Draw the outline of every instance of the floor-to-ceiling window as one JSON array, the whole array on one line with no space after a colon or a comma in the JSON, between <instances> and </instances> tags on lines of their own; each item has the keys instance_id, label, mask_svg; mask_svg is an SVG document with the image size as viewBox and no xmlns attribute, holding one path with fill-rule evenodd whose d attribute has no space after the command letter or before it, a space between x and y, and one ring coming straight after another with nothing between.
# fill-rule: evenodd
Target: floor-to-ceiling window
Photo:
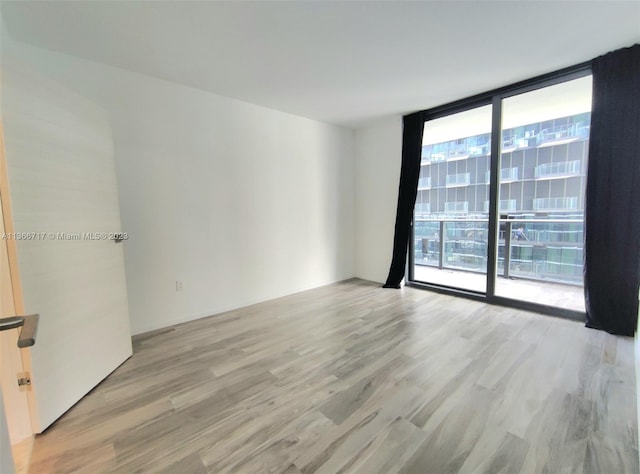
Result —
<instances>
[{"instance_id":1,"label":"floor-to-ceiling window","mask_svg":"<svg viewBox=\"0 0 640 474\"><path fill-rule=\"evenodd\" d=\"M491 106L486 105L425 122L421 162L421 168L414 214L414 276L417 280L434 282L446 286L455 286L462 289L482 292L486 289L488 214L484 206L488 198L488 183L490 156ZM461 271L473 273L477 277L454 281L450 278Z\"/></svg>"},{"instance_id":2,"label":"floor-to-ceiling window","mask_svg":"<svg viewBox=\"0 0 640 474\"><path fill-rule=\"evenodd\" d=\"M428 112L424 127L421 169L413 223L413 248L410 255L409 282L474 293L491 299L503 299L557 308L574 313L584 312L582 277L584 208L591 102L591 77L586 69L533 84L524 84L481 97L465 106L442 107L433 113Z\"/></svg>"}]
</instances>

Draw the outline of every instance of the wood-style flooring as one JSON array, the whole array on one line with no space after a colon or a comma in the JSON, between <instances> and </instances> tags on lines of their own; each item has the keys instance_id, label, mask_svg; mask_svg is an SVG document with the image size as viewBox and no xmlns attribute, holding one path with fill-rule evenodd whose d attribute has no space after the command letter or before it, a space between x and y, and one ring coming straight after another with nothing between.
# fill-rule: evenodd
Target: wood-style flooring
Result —
<instances>
[{"instance_id":1,"label":"wood-style flooring","mask_svg":"<svg viewBox=\"0 0 640 474\"><path fill-rule=\"evenodd\" d=\"M633 340L585 328L577 323L410 288L391 290L363 280L350 280L135 337L133 356L35 441L30 473L104 472L225 473L461 473L638 473L636 400Z\"/></svg>"}]
</instances>

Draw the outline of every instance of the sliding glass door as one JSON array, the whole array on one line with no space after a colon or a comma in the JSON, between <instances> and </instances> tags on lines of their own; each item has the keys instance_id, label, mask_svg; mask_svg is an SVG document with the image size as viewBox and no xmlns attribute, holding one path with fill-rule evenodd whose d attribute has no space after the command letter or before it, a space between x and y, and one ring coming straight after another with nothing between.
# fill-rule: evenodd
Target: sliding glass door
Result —
<instances>
[{"instance_id":1,"label":"sliding glass door","mask_svg":"<svg viewBox=\"0 0 640 474\"><path fill-rule=\"evenodd\" d=\"M487 95L462 111L459 105L427 112L423 138L421 169L414 212L412 250L409 263L409 280L414 283L477 294L491 300L503 300L554 307L576 313L584 311L582 276L584 209L591 101L591 75L584 71L567 78L557 78L538 85L528 85Z\"/></svg>"},{"instance_id":2,"label":"sliding glass door","mask_svg":"<svg viewBox=\"0 0 640 474\"><path fill-rule=\"evenodd\" d=\"M491 105L486 105L426 122L424 128L420 176L414 214L413 274L415 280L482 293L486 291L488 219L488 212L491 116Z\"/></svg>"},{"instance_id":3,"label":"sliding glass door","mask_svg":"<svg viewBox=\"0 0 640 474\"><path fill-rule=\"evenodd\" d=\"M591 76L581 78L506 98L502 102L502 136L499 183L499 214L498 265L495 292L498 296L584 312L583 279L584 209L591 103Z\"/></svg>"}]
</instances>

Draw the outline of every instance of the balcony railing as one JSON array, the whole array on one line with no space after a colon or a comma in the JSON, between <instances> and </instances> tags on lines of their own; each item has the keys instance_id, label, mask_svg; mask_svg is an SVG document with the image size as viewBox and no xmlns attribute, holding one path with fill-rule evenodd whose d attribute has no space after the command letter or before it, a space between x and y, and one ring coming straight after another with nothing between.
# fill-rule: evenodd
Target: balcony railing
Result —
<instances>
[{"instance_id":1,"label":"balcony railing","mask_svg":"<svg viewBox=\"0 0 640 474\"><path fill-rule=\"evenodd\" d=\"M424 154L421 157L421 165L427 165L432 163L441 162L445 161L447 156L445 153L434 153L428 154L430 153Z\"/></svg>"},{"instance_id":2,"label":"balcony railing","mask_svg":"<svg viewBox=\"0 0 640 474\"><path fill-rule=\"evenodd\" d=\"M533 209L537 211L570 210L578 209L578 197L559 197L557 198L541 198L533 199Z\"/></svg>"},{"instance_id":3,"label":"balcony railing","mask_svg":"<svg viewBox=\"0 0 640 474\"><path fill-rule=\"evenodd\" d=\"M581 162L577 159L572 161L543 164L535 167L535 173L534 175L536 179L549 179L573 176L577 176L581 174Z\"/></svg>"},{"instance_id":4,"label":"balcony railing","mask_svg":"<svg viewBox=\"0 0 640 474\"><path fill-rule=\"evenodd\" d=\"M422 147L421 165L426 165L436 162L462 160L472 156L477 156L488 155L490 152L490 140L487 133L486 137L482 135L453 140L433 145L426 145Z\"/></svg>"},{"instance_id":5,"label":"balcony railing","mask_svg":"<svg viewBox=\"0 0 640 474\"><path fill-rule=\"evenodd\" d=\"M470 184L470 173L462 173L458 174L446 175L446 187L450 187L465 186Z\"/></svg>"},{"instance_id":6,"label":"balcony railing","mask_svg":"<svg viewBox=\"0 0 640 474\"><path fill-rule=\"evenodd\" d=\"M466 201L462 202L445 202L445 213L467 213L468 211L468 203L469 202Z\"/></svg>"},{"instance_id":7,"label":"balcony railing","mask_svg":"<svg viewBox=\"0 0 640 474\"><path fill-rule=\"evenodd\" d=\"M514 167L512 168L502 168L500 171L500 183L507 183L517 181L519 176L518 167ZM485 171L485 183L490 184L490 171Z\"/></svg>"},{"instance_id":8,"label":"balcony railing","mask_svg":"<svg viewBox=\"0 0 640 474\"><path fill-rule=\"evenodd\" d=\"M577 285L582 285L583 265L583 219L527 219L523 220L509 219L499 221L498 258L498 275L507 278L512 277ZM488 219L422 219L417 218L414 223L414 264L432 266L442 269L454 269L485 273L487 265Z\"/></svg>"},{"instance_id":9,"label":"balcony railing","mask_svg":"<svg viewBox=\"0 0 640 474\"><path fill-rule=\"evenodd\" d=\"M560 141L565 142L589 137L590 125L582 123L574 123L541 130L539 134L536 137L538 146L552 145L556 142Z\"/></svg>"},{"instance_id":10,"label":"balcony railing","mask_svg":"<svg viewBox=\"0 0 640 474\"><path fill-rule=\"evenodd\" d=\"M590 126L588 122L579 122L541 129L538 133L536 124L531 124L524 134L515 130L504 130L501 145L502 153L508 153L518 149L526 148L551 146L589 138ZM422 146L422 164L426 165L436 162L457 160L477 156L489 155L491 150L491 141L487 135L478 135L435 144Z\"/></svg>"},{"instance_id":11,"label":"balcony railing","mask_svg":"<svg viewBox=\"0 0 640 474\"><path fill-rule=\"evenodd\" d=\"M506 200L500 200L499 205L499 211L504 212L512 211L516 211L517 205L517 201L514 199L510 199ZM483 201L483 211L489 213L489 201Z\"/></svg>"},{"instance_id":12,"label":"balcony railing","mask_svg":"<svg viewBox=\"0 0 640 474\"><path fill-rule=\"evenodd\" d=\"M431 204L429 203L416 203L414 209L414 213L417 215L425 214L429 214L431 211Z\"/></svg>"},{"instance_id":13,"label":"balcony railing","mask_svg":"<svg viewBox=\"0 0 640 474\"><path fill-rule=\"evenodd\" d=\"M418 187L419 190L430 189L431 187L431 177L421 177L423 178L419 178Z\"/></svg>"}]
</instances>

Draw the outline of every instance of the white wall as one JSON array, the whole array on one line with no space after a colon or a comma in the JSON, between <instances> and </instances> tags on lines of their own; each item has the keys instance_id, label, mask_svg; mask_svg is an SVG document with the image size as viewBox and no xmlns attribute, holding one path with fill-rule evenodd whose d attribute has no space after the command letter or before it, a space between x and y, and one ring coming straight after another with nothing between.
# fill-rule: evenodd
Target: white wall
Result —
<instances>
[{"instance_id":1,"label":"white wall","mask_svg":"<svg viewBox=\"0 0 640 474\"><path fill-rule=\"evenodd\" d=\"M355 169L356 193L355 204L356 226L356 277L378 282L385 282L391 261L401 161L402 137L402 116L391 116L376 121L355 131Z\"/></svg>"},{"instance_id":2,"label":"white wall","mask_svg":"<svg viewBox=\"0 0 640 474\"><path fill-rule=\"evenodd\" d=\"M113 129L123 228L131 237L124 245L132 332L135 334L312 288L354 276L354 208L353 131L302 118L115 68L14 43L20 55L44 73L108 109ZM176 280L183 281L183 291L176 292Z\"/></svg>"}]
</instances>

